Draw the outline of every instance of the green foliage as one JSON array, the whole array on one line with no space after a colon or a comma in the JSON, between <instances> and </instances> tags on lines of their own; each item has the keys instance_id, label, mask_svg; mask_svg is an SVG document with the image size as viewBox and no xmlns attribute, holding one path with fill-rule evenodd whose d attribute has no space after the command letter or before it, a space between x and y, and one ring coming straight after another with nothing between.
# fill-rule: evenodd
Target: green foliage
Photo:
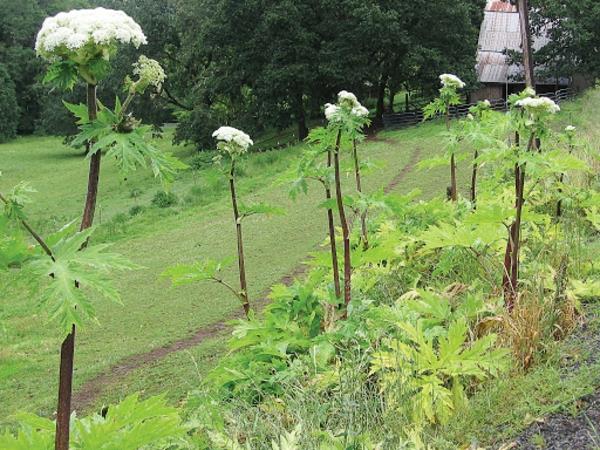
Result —
<instances>
[{"instance_id":1,"label":"green foliage","mask_svg":"<svg viewBox=\"0 0 600 450\"><path fill-rule=\"evenodd\" d=\"M110 406L106 417L95 415L79 419L74 416L72 420L72 426L70 448L84 450L106 450L139 449L166 442L186 433L176 409L167 405L163 397L151 397L145 400L139 400L138 394L133 394L118 404ZM23 414L19 416L19 430L14 434L7 430L0 438L0 447L6 450L51 450L54 446L55 422L33 415Z\"/></svg>"},{"instance_id":2,"label":"green foliage","mask_svg":"<svg viewBox=\"0 0 600 450\"><path fill-rule=\"evenodd\" d=\"M56 61L49 66L43 79L43 84L49 84L58 89L64 91L72 91L78 81L78 75L77 64L71 61L65 60L67 61Z\"/></svg>"},{"instance_id":3,"label":"green foliage","mask_svg":"<svg viewBox=\"0 0 600 450\"><path fill-rule=\"evenodd\" d=\"M178 198L175 193L167 191L157 191L152 200L152 205L153 205L159 208L168 208L177 204L178 202Z\"/></svg>"},{"instance_id":4,"label":"green foliage","mask_svg":"<svg viewBox=\"0 0 600 450\"><path fill-rule=\"evenodd\" d=\"M86 290L92 290L109 300L121 304L121 298L119 293L113 286L109 277L109 273L116 270L131 270L138 267L120 255L106 251L109 247L106 243L92 246L86 245L94 229L89 229L67 237L63 237L51 247L53 257L43 257L31 262L28 267L39 277L41 286L40 301L52 319L57 321L65 333L69 333L73 324L79 327L87 320L95 320L95 310L90 297Z\"/></svg>"},{"instance_id":5,"label":"green foliage","mask_svg":"<svg viewBox=\"0 0 600 450\"><path fill-rule=\"evenodd\" d=\"M15 137L19 120L20 110L17 101L15 86L4 64L0 64L0 142L3 142L14 137Z\"/></svg>"},{"instance_id":6,"label":"green foliage","mask_svg":"<svg viewBox=\"0 0 600 450\"><path fill-rule=\"evenodd\" d=\"M233 332L233 337L230 343L231 354L220 361L219 365L209 374L207 381L221 391L221 395L247 399L251 401L256 401L264 396L281 392L283 381L293 376L294 360L304 356L308 357L311 351L315 362L320 367L324 367L333 353L333 348L325 342L319 343L315 338L319 335L324 313L323 303L328 301L330 295L321 288L324 273L315 271L305 283L295 282L290 288L282 285L274 286L270 295L272 301L266 308L261 318L251 317L246 321L239 321Z\"/></svg>"},{"instance_id":7,"label":"green foliage","mask_svg":"<svg viewBox=\"0 0 600 450\"><path fill-rule=\"evenodd\" d=\"M567 77L586 75L592 79L600 75L600 62L592 55L600 40L600 35L596 26L600 17L600 5L593 0L536 0L532 2L531 19L536 34L543 35L548 38L548 42L540 49L535 52L536 66L540 67L539 74L544 77ZM543 25L549 23L560 23L560 26L548 28Z\"/></svg>"},{"instance_id":8,"label":"green foliage","mask_svg":"<svg viewBox=\"0 0 600 450\"><path fill-rule=\"evenodd\" d=\"M155 176L167 187L174 181L177 171L188 167L171 155L163 152L149 143L147 136L151 133L151 126L141 126L131 115L123 115L122 105L117 97L114 111L100 104L97 120L90 122L86 105L74 105L65 102L65 105L78 120L80 132L73 141L71 145L80 146L92 141L88 157L99 151L105 151L107 156L115 159L118 167L125 174L131 173L139 167L150 167Z\"/></svg>"},{"instance_id":9,"label":"green foliage","mask_svg":"<svg viewBox=\"0 0 600 450\"><path fill-rule=\"evenodd\" d=\"M493 348L497 336L488 335L474 341L469 341L467 324L463 318L449 324L447 330L437 330L441 334L434 337L428 337L422 321L417 320L416 325L405 322L395 323L403 333L404 340L393 339L386 343L385 349L373 354L373 373L380 373L382 389L390 395L393 408L408 410L417 425L424 421L444 423L448 421L454 411L466 403L465 384L469 379L482 380L490 376L494 376L507 367L507 351Z\"/></svg>"}]
</instances>

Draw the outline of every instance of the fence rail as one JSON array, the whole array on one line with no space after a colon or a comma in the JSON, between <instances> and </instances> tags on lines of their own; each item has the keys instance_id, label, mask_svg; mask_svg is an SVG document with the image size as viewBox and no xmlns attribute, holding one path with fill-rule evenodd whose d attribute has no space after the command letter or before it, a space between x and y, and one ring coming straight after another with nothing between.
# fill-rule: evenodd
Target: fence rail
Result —
<instances>
[{"instance_id":1,"label":"fence rail","mask_svg":"<svg viewBox=\"0 0 600 450\"><path fill-rule=\"evenodd\" d=\"M424 114L422 109L415 110L401 113L387 114L383 114L383 123L385 128L400 128L415 125L424 121ZM549 98L560 104L560 103L573 97L573 93L571 89L562 89L552 93L540 94L540 96ZM467 116L470 108L476 104L475 103L465 104L454 107L451 107L450 114L454 118ZM508 111L508 103L503 99L490 99L492 109L498 111Z\"/></svg>"}]
</instances>

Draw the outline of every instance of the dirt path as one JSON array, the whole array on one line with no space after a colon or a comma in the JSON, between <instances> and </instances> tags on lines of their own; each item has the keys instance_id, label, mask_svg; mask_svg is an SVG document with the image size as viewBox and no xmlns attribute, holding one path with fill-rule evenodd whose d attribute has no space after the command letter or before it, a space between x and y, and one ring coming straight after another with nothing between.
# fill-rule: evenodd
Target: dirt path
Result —
<instances>
[{"instance_id":1,"label":"dirt path","mask_svg":"<svg viewBox=\"0 0 600 450\"><path fill-rule=\"evenodd\" d=\"M73 396L73 410L84 411L92 407L103 391L126 377L130 373L147 365L165 358L173 353L188 349L201 343L219 336L230 330L229 322L243 316L239 311L218 322L199 329L193 334L161 347L155 348L147 352L126 357L105 371L86 381ZM408 162L383 190L387 194L394 190L400 183L414 168L420 159L421 149L415 148ZM306 272L306 266L302 263L290 273L285 275L279 280L279 284L289 285ZM255 306L260 310L268 301L267 297L270 292L265 292ZM369 140L378 140L374 137Z\"/></svg>"}]
</instances>

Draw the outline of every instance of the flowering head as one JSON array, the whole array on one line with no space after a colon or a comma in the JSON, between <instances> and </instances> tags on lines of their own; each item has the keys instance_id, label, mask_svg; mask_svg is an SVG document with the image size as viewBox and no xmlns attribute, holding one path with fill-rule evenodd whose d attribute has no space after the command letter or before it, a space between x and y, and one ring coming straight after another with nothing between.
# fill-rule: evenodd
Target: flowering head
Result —
<instances>
[{"instance_id":1,"label":"flowering head","mask_svg":"<svg viewBox=\"0 0 600 450\"><path fill-rule=\"evenodd\" d=\"M510 99L510 103L512 107L512 113L513 118L516 122L517 129L521 129L535 133L539 136L547 132L546 120L552 115L557 114L560 110L559 105L549 98L535 96L535 91L529 88L518 94L512 95Z\"/></svg>"},{"instance_id":2,"label":"flowering head","mask_svg":"<svg viewBox=\"0 0 600 450\"><path fill-rule=\"evenodd\" d=\"M241 156L247 152L249 147L253 145L253 142L249 135L235 128L227 126L223 126L216 130L211 136L218 141L217 146L218 150L229 155L233 159L237 156Z\"/></svg>"},{"instance_id":3,"label":"flowering head","mask_svg":"<svg viewBox=\"0 0 600 450\"><path fill-rule=\"evenodd\" d=\"M141 28L133 19L123 12L104 8L89 9L73 10L69 12L61 12L55 16L46 18L36 38L35 48L38 55L51 62L69 62L75 64L79 70L80 75L88 82L95 83L102 74L92 68L100 61L108 61L116 51L118 44L133 44L137 49L140 45L148 43Z\"/></svg>"},{"instance_id":4,"label":"flowering head","mask_svg":"<svg viewBox=\"0 0 600 450\"><path fill-rule=\"evenodd\" d=\"M516 102L516 106L520 107L524 109L532 115L537 114L537 115L545 113L554 114L558 113L560 111L560 107L552 100L546 97L527 97Z\"/></svg>"},{"instance_id":5,"label":"flowering head","mask_svg":"<svg viewBox=\"0 0 600 450\"><path fill-rule=\"evenodd\" d=\"M338 104L333 104L327 103L324 110L325 116L329 123L334 124L354 124L352 128L360 128L368 122L369 110L362 105L354 94L347 91L343 90L338 93Z\"/></svg>"},{"instance_id":6,"label":"flowering head","mask_svg":"<svg viewBox=\"0 0 600 450\"><path fill-rule=\"evenodd\" d=\"M148 58L142 54L136 63L133 64L133 74L138 77L138 81L132 81L128 76L126 79L126 84L130 92L143 94L146 89L150 86L153 86L159 92L166 77L165 72L161 66L156 60Z\"/></svg>"},{"instance_id":7,"label":"flowering head","mask_svg":"<svg viewBox=\"0 0 600 450\"><path fill-rule=\"evenodd\" d=\"M576 131L576 127L572 125L570 125L566 127L565 130L566 133L571 134L575 132Z\"/></svg>"},{"instance_id":8,"label":"flowering head","mask_svg":"<svg viewBox=\"0 0 600 450\"><path fill-rule=\"evenodd\" d=\"M464 88L466 85L460 78L455 75L451 74L443 74L439 77L443 87L455 89L456 90Z\"/></svg>"}]
</instances>

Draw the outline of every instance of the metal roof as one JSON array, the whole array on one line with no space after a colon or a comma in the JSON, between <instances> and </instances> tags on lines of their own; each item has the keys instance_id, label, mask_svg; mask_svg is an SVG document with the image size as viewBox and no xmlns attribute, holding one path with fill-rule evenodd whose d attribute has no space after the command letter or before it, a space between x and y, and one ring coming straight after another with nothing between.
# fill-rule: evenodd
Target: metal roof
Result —
<instances>
[{"instance_id":1,"label":"metal roof","mask_svg":"<svg viewBox=\"0 0 600 450\"><path fill-rule=\"evenodd\" d=\"M507 2L499 0L488 0L484 14L484 19L481 26L478 45L477 71L479 81L483 83L514 83L523 79L523 71L518 65L509 65L506 50L521 51L520 21L516 7ZM544 36L534 38L533 48L538 50L548 43L548 39ZM538 81L543 84L542 80Z\"/></svg>"},{"instance_id":2,"label":"metal roof","mask_svg":"<svg viewBox=\"0 0 600 450\"><path fill-rule=\"evenodd\" d=\"M517 9L516 5L511 5L510 1L492 0L488 0L486 7L486 11L507 12L517 12Z\"/></svg>"}]
</instances>

